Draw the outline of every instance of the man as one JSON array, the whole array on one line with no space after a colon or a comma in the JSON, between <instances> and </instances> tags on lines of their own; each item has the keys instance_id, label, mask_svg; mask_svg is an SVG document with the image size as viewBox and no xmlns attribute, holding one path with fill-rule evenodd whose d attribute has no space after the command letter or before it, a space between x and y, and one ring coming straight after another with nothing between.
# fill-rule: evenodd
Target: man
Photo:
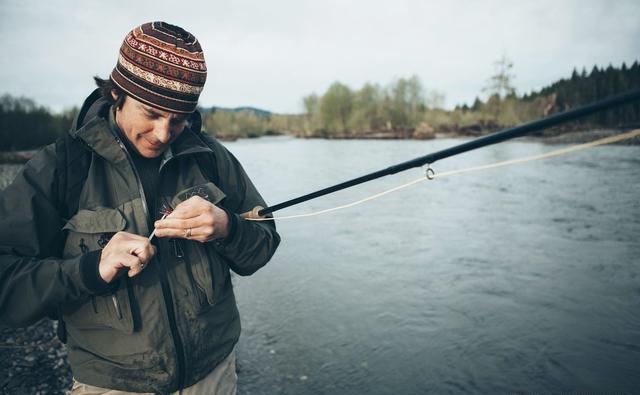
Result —
<instances>
[{"instance_id":1,"label":"man","mask_svg":"<svg viewBox=\"0 0 640 395\"><path fill-rule=\"evenodd\" d=\"M28 325L50 314L59 319L59 336L66 342L74 379L73 393L104 393L110 390L130 392L235 393L235 347L241 330L229 270L248 276L268 262L280 242L273 221L249 221L241 214L265 203L235 158L215 140L200 133L201 121L195 106L206 79L206 64L198 39L181 28L159 21L138 26L125 37L116 65L108 80L95 79L99 87L85 102L68 136L49 146L34 157L0 197L0 316L2 324Z\"/></svg>"}]
</instances>

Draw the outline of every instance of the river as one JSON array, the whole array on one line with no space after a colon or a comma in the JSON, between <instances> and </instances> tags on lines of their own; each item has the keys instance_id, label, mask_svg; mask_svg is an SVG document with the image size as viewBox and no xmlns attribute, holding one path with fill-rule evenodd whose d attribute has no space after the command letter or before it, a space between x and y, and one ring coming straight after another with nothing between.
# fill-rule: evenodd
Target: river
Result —
<instances>
[{"instance_id":1,"label":"river","mask_svg":"<svg viewBox=\"0 0 640 395\"><path fill-rule=\"evenodd\" d=\"M233 277L243 324L243 333L238 349L239 394L389 394L592 393L623 394L638 393L640 383L640 146L604 146L563 157L428 181L352 208L316 217L279 221L282 244L270 264L251 277ZM275 137L224 143L240 160L268 203L272 204L464 141L460 140L400 141L308 140ZM559 147L530 141L510 141L433 164L435 173L550 151ZM418 169L369 183L276 213L280 215L303 213L348 203L422 176ZM0 176L6 178L16 167L1 166Z\"/></svg>"}]
</instances>

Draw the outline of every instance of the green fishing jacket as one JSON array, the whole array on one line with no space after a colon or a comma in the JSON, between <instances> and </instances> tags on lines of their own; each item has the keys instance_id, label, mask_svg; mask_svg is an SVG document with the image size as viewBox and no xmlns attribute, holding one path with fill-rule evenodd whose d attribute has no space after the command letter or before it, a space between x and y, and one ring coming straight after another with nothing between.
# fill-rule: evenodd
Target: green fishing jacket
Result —
<instances>
[{"instance_id":1,"label":"green fishing jacket","mask_svg":"<svg viewBox=\"0 0 640 395\"><path fill-rule=\"evenodd\" d=\"M55 316L60 320L74 377L79 381L101 387L138 392L170 392L192 385L206 375L231 352L240 335L240 322L230 276L230 269L241 275L250 275L269 261L281 241L272 221L256 222L246 221L238 215L265 203L237 160L217 141L201 134L199 121L183 132L165 153L160 166L157 193L153 197L156 207L173 207L190 197L198 195L225 209L230 215L230 234L223 240L204 243L182 239L153 239L158 252L142 273L132 278L121 276L109 285L96 280L96 256L116 232L123 231L146 236L152 232L153 221L161 215L149 212L141 183L124 144L108 126L108 104L94 92L85 103L70 133L72 139L79 139L89 152L86 175L78 187L77 208L67 217L62 209L59 160L55 144L46 147L28 162L12 184L0 193L0 324L17 326L28 325L46 316ZM202 169L202 163L211 163L214 169Z\"/></svg>"}]
</instances>

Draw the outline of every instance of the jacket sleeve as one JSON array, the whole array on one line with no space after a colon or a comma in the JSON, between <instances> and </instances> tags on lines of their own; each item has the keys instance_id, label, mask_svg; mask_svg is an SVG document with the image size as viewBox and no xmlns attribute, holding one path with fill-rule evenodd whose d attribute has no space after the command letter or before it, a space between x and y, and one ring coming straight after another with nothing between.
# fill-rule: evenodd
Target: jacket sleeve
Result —
<instances>
[{"instance_id":1,"label":"jacket sleeve","mask_svg":"<svg viewBox=\"0 0 640 395\"><path fill-rule=\"evenodd\" d=\"M28 162L9 186L0 193L0 324L14 326L26 326L50 314L62 303L77 300L92 292L83 277L95 272L96 256L89 259L85 256L66 260L60 258L64 246L63 221L56 208L56 170L55 145L53 144L40 151L33 159Z\"/></svg>"},{"instance_id":2,"label":"jacket sleeve","mask_svg":"<svg viewBox=\"0 0 640 395\"><path fill-rule=\"evenodd\" d=\"M252 274L267 263L275 252L280 242L280 237L276 230L275 221L247 221L239 215L251 210L258 205L265 207L266 204L236 158L216 141L216 163L218 167L219 181L223 190L227 197L223 202L223 208L229 214L230 224L229 234L224 240L214 241L217 251L227 259L232 270L238 274L244 276Z\"/></svg>"}]
</instances>

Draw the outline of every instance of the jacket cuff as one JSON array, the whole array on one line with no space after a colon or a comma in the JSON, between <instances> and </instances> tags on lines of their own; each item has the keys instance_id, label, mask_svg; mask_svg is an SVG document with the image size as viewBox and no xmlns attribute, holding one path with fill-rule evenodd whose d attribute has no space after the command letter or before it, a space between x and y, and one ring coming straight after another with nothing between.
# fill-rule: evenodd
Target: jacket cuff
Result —
<instances>
[{"instance_id":1,"label":"jacket cuff","mask_svg":"<svg viewBox=\"0 0 640 395\"><path fill-rule=\"evenodd\" d=\"M100 275L99 270L99 262L100 264L102 250L98 250L85 253L80 260L80 276L85 287L91 294L99 294L104 293L110 289L110 284L104 281Z\"/></svg>"},{"instance_id":2,"label":"jacket cuff","mask_svg":"<svg viewBox=\"0 0 640 395\"><path fill-rule=\"evenodd\" d=\"M226 246L232 242L237 232L238 223L239 219L237 214L233 213L222 206L222 208L228 216L229 223L228 221L228 233L226 237L216 240L217 245Z\"/></svg>"}]
</instances>

